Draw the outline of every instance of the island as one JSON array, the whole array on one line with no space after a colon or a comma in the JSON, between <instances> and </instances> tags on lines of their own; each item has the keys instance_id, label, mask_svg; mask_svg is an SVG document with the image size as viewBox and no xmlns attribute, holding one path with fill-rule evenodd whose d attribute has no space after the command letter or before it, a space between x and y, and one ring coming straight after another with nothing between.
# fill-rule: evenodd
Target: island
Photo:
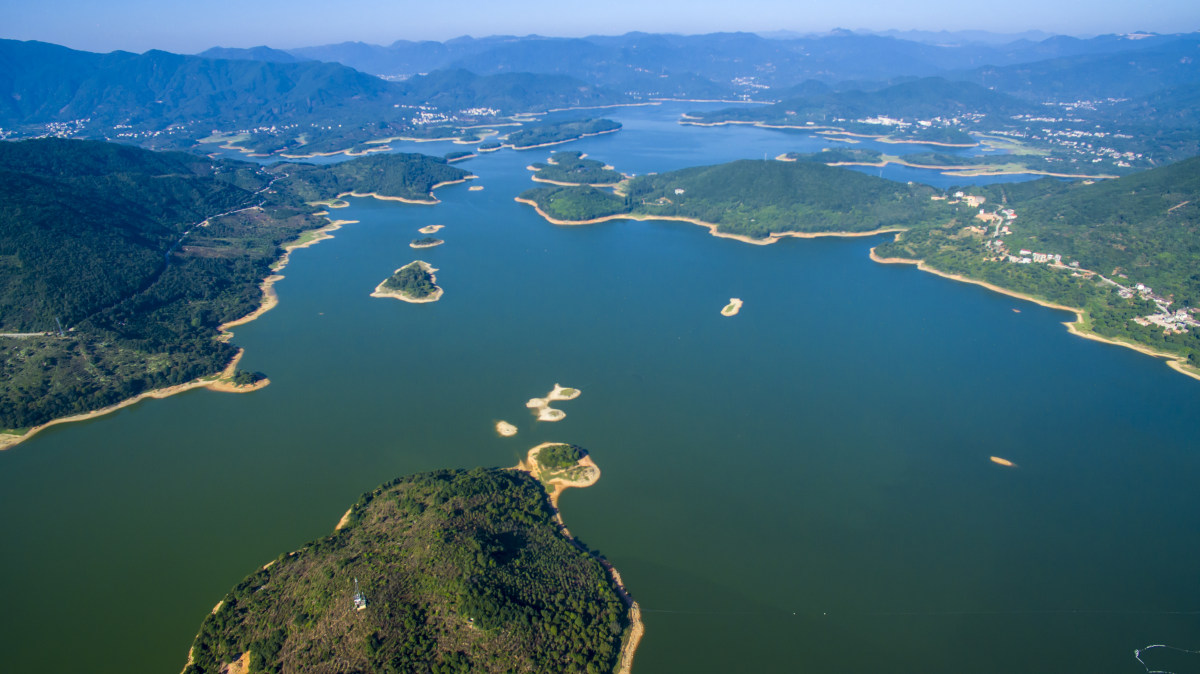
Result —
<instances>
[{"instance_id":1,"label":"island","mask_svg":"<svg viewBox=\"0 0 1200 674\"><path fill-rule=\"evenodd\" d=\"M544 397L531 399L526 403L526 407L533 410L538 420L543 421L554 422L562 420L567 415L563 411L550 407L551 402L574 400L582 393L579 389L562 387L556 383L553 389Z\"/></svg>"},{"instance_id":2,"label":"island","mask_svg":"<svg viewBox=\"0 0 1200 674\"><path fill-rule=\"evenodd\" d=\"M529 452L530 471L493 468L431 472L393 480L361 496L332 534L281 556L243 579L204 619L189 652L184 674L217 674L221 672L338 671L385 672L443 671L448 672L572 671L610 672L630 663L641 632L640 612L609 565L569 536L547 491L592 483L600 474L586 455L565 464L568 453L543 446Z\"/></svg>"},{"instance_id":3,"label":"island","mask_svg":"<svg viewBox=\"0 0 1200 674\"><path fill-rule=\"evenodd\" d=\"M614 187L627 177L602 162L586 158L585 154L575 151L561 151L555 153L544 163L535 163L526 168L535 172L532 179L537 182L563 186L576 185L590 185L594 187Z\"/></svg>"},{"instance_id":4,"label":"island","mask_svg":"<svg viewBox=\"0 0 1200 674\"><path fill-rule=\"evenodd\" d=\"M720 312L722 316L730 317L738 314L743 305L743 301L738 298L730 298L729 302Z\"/></svg>"},{"instance_id":5,"label":"island","mask_svg":"<svg viewBox=\"0 0 1200 674\"><path fill-rule=\"evenodd\" d=\"M415 239L409 244L411 248L418 249L435 247L444 244L446 241L433 237L422 237L424 238Z\"/></svg>"},{"instance_id":6,"label":"island","mask_svg":"<svg viewBox=\"0 0 1200 674\"><path fill-rule=\"evenodd\" d=\"M621 123L606 119L588 119L527 125L505 137L505 145L517 150L524 150L550 146L565 143L585 137L610 133L614 133L622 128Z\"/></svg>"},{"instance_id":7,"label":"island","mask_svg":"<svg viewBox=\"0 0 1200 674\"><path fill-rule=\"evenodd\" d=\"M424 234L433 234L444 228L446 226L439 224L433 224L435 225L430 225L420 228L417 232Z\"/></svg>"},{"instance_id":8,"label":"island","mask_svg":"<svg viewBox=\"0 0 1200 674\"><path fill-rule=\"evenodd\" d=\"M518 429L516 426L503 420L501 420L496 422L495 427L497 433L503 437L511 437L517 435Z\"/></svg>"},{"instance_id":9,"label":"island","mask_svg":"<svg viewBox=\"0 0 1200 674\"><path fill-rule=\"evenodd\" d=\"M425 261L417 260L396 270L393 274L378 285L371 294L371 297L392 298L411 303L427 303L439 301L443 294L443 289L436 285L436 278L433 273L438 271Z\"/></svg>"}]
</instances>

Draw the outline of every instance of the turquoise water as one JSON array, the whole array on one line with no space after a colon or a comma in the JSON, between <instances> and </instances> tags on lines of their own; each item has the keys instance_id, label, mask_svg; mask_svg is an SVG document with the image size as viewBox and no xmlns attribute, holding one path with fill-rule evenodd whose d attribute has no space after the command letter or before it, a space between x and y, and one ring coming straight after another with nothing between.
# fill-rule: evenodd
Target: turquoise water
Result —
<instances>
[{"instance_id":1,"label":"turquoise water","mask_svg":"<svg viewBox=\"0 0 1200 674\"><path fill-rule=\"evenodd\" d=\"M182 668L193 633L213 603L255 567L328 532L358 494L396 475L443 467L511 465L536 443L556 439L589 447L604 473L596 487L566 492L561 505L572 531L615 563L644 609L647 629L635 672L1143 672L1132 651L1151 643L1200 646L1200 595L1193 570L1200 548L1195 485L1200 474L1200 385L1133 351L1071 337L1060 324L1072 316L866 257L873 240L786 240L764 248L716 238L688 224L635 222L555 228L511 198L532 184L524 166L549 152L491 153L463 163L486 189L443 188L438 207L356 200L335 215L361 221L335 232L336 239L293 253L276 309L235 332L247 367L269 373L271 386L245 396L199 391L137 405L93 421L53 428L0 456L0 598L0 641L5 671L174 672ZM614 112L627 129L567 146L637 173L821 147L815 138L743 127L697 128L676 125L677 109L633 108ZM436 266L444 300L418 306L367 296L393 269L418 257ZM560 423L536 423L523 403L559 383L583 389ZM441 223L444 246L415 252L406 246L420 226ZM718 312L731 296L746 300L740 316L723 319ZM502 418L519 426L519 436L500 439L492 428ZM441 154L458 146L423 144L396 148ZM1200 662L1184 657L1175 671L1197 671ZM1013 460L1019 468L995 466L992 454Z\"/></svg>"}]
</instances>

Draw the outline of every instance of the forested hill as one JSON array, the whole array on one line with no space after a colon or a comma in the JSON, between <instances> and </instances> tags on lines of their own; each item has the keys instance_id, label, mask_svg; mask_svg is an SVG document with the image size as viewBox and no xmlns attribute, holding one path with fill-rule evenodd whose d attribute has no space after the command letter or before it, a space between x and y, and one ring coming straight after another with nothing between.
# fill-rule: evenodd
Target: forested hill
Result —
<instances>
[{"instance_id":1,"label":"forested hill","mask_svg":"<svg viewBox=\"0 0 1200 674\"><path fill-rule=\"evenodd\" d=\"M988 187L996 201L1005 200L1020 214L1013 235L1006 237L1010 249L1034 248L1063 254L1102 274L1124 273L1131 281L1151 286L1160 295L1172 295L1182 306L1200 306L1200 156L1167 166L1096 184L1064 183L1053 181Z\"/></svg>"},{"instance_id":2,"label":"forested hill","mask_svg":"<svg viewBox=\"0 0 1200 674\"><path fill-rule=\"evenodd\" d=\"M346 192L373 193L385 196L421 201L433 200L432 190L437 184L462 180L470 176L469 172L449 165L444 159L411 153L390 153L371 155L329 165L317 166L309 164L284 163L271 166L270 171L281 176L279 187L307 201L326 200Z\"/></svg>"},{"instance_id":3,"label":"forested hill","mask_svg":"<svg viewBox=\"0 0 1200 674\"><path fill-rule=\"evenodd\" d=\"M207 217L252 203L253 193L268 181L250 166L221 163L182 153L155 153L130 147L97 142L46 139L15 143L0 143L0 302L0 331L16 332L54 330L57 319L68 327L145 285L164 266L164 256L185 230Z\"/></svg>"},{"instance_id":4,"label":"forested hill","mask_svg":"<svg viewBox=\"0 0 1200 674\"><path fill-rule=\"evenodd\" d=\"M185 147L217 130L224 132L267 130L278 134L285 126L293 136L306 136L310 144L340 133L354 142L411 126L416 106L431 106L451 116L467 109L487 108L506 113L624 102L629 97L564 75L512 73L481 76L461 70L433 72L392 83L333 62L205 58L153 50L140 55L126 52L92 53L36 41L0 40L0 128L29 134L62 133L97 139L115 139L155 146Z\"/></svg>"},{"instance_id":5,"label":"forested hill","mask_svg":"<svg viewBox=\"0 0 1200 674\"><path fill-rule=\"evenodd\" d=\"M523 472L494 469L443 471L398 479L362 496L350 511L348 524L328 537L285 555L245 579L206 617L195 640L186 674L217 674L239 660L253 672L548 672L608 673L614 671L628 621L625 608L612 580L597 559L577 548L559 532L540 482ZM362 602L356 606L356 583Z\"/></svg>"},{"instance_id":6,"label":"forested hill","mask_svg":"<svg viewBox=\"0 0 1200 674\"><path fill-rule=\"evenodd\" d=\"M212 160L183 153L157 153L127 146L88 141L45 139L0 144L0 333L52 333L13 337L0 335L0 430L26 428L61 416L94 410L151 390L211 375L224 369L238 349L218 338L218 325L245 316L260 306L263 296L260 285L281 253L281 245L327 223L305 201L356 189L427 200L432 185L467 175L438 158L415 155L378 155L324 167L277 164L270 172L248 163Z\"/></svg>"},{"instance_id":7,"label":"forested hill","mask_svg":"<svg viewBox=\"0 0 1200 674\"><path fill-rule=\"evenodd\" d=\"M724 164L692 168L635 178L622 185L622 196L588 187L544 187L527 191L521 197L536 202L550 217L574 222L624 213L641 217L665 216L690 218L717 225L719 231L761 239L779 232L862 232L881 228L912 227L946 221L952 212L943 203L929 198L938 192L924 185L907 185L824 164L755 160L740 160Z\"/></svg>"}]
</instances>

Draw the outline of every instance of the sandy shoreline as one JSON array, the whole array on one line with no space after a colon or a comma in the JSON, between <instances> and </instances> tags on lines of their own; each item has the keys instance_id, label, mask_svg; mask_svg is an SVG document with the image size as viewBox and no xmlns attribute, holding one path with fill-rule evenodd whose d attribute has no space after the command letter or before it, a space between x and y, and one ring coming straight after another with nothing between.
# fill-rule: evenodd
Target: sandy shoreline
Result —
<instances>
[{"instance_id":1,"label":"sandy shoreline","mask_svg":"<svg viewBox=\"0 0 1200 674\"><path fill-rule=\"evenodd\" d=\"M730 298L729 302L720 312L722 316L730 317L738 314L743 305L743 301L738 298Z\"/></svg>"},{"instance_id":2,"label":"sandy shoreline","mask_svg":"<svg viewBox=\"0 0 1200 674\"><path fill-rule=\"evenodd\" d=\"M526 407L534 411L539 421L554 422L562 420L567 415L563 411L550 407L550 402L573 400L581 395L581 390L572 388L565 388L556 383L552 391L542 398L533 398L526 402Z\"/></svg>"},{"instance_id":3,"label":"sandy shoreline","mask_svg":"<svg viewBox=\"0 0 1200 674\"><path fill-rule=\"evenodd\" d=\"M215 375L200 378L186 383L148 391L112 405L85 413L53 419L43 424L32 427L20 435L0 433L0 451L10 448L32 437L41 431L55 425L91 419L105 415L148 398L160 399L197 388L206 388L213 391L243 393L258 390L270 384L270 380L265 378L248 386L234 386L230 380L245 351L240 349L224 370ZM272 286L285 277L274 273L259 284L264 296L259 307L245 316L218 326L218 339L227 342L233 337L231 328L251 322L278 305L278 297ZM281 271L288 264L292 250L308 247L333 237L331 233L344 225L358 222L353 220L334 220L319 228L302 232L296 242L283 245L284 254L271 265L272 272Z\"/></svg>"},{"instance_id":4,"label":"sandy shoreline","mask_svg":"<svg viewBox=\"0 0 1200 674\"><path fill-rule=\"evenodd\" d=\"M379 298L390 298L416 304L435 302L441 299L444 293L443 289L436 285L436 277L433 272L439 271L424 261L418 260L395 270L393 274L397 273L403 269L415 264L419 265L430 274L431 281L434 285L435 289L430 295L419 298L415 298L403 292L385 289L384 285L388 279L386 279L378 285L369 296Z\"/></svg>"},{"instance_id":5,"label":"sandy shoreline","mask_svg":"<svg viewBox=\"0 0 1200 674\"><path fill-rule=\"evenodd\" d=\"M630 674L635 653L645 631L639 604L630 595L617 569L604 558L593 554L613 579L618 594L629 608L630 626L629 636L623 644L619 657L620 668L618 674ZM600 478L600 470L589 454L580 459L577 465L586 467L586 476L580 480L572 481L556 478L549 479L548 495L554 517L565 537L578 545L564 523L558 505L559 496L568 488L585 488L595 484ZM530 449L525 458L513 469L528 472L536 479L541 480L541 469L535 458L543 448L569 443L553 442L545 442Z\"/></svg>"},{"instance_id":6,"label":"sandy shoreline","mask_svg":"<svg viewBox=\"0 0 1200 674\"><path fill-rule=\"evenodd\" d=\"M198 388L206 388L213 391L243 393L258 390L270 384L270 380L265 378L247 386L236 386L230 381L245 350L239 350L224 370L213 376L198 379L185 383L148 391L106 407L95 410L66 417L61 417L30 428L21 435L7 434L0 434L0 451L8 449L36 435L43 430L57 425L94 419L135 404L145 399L161 399Z\"/></svg>"},{"instance_id":7,"label":"sandy shoreline","mask_svg":"<svg viewBox=\"0 0 1200 674\"><path fill-rule=\"evenodd\" d=\"M914 265L920 270L956 281L981 286L995 292L1034 303L1045 307L1075 313L1076 319L1063 323L1071 334L1087 339L1113 345L1125 347L1153 357L1164 359L1170 368L1193 379L1200 380L1200 371L1188 365L1186 357L1166 352L1158 351L1143 345L1123 340L1105 337L1080 327L1085 321L1084 311L1079 308L1062 305L998 286L987 282L941 271L929 266L922 260L915 260L904 258L885 258L877 256L873 247L870 252L870 259L880 264L905 264Z\"/></svg>"},{"instance_id":8,"label":"sandy shoreline","mask_svg":"<svg viewBox=\"0 0 1200 674\"><path fill-rule=\"evenodd\" d=\"M711 235L720 238L728 238L756 245L767 245L775 243L784 238L800 238L804 239L830 237L850 238L875 236L881 234L905 231L904 228L894 227L861 232L788 232L772 233L766 238L758 239L736 234L732 234L718 231L719 225L681 216L644 215L640 214L617 214L581 221L567 221L555 219L547 214L533 201L516 197L515 201L532 206L539 215L552 224L570 226L597 224L617 220L650 221L669 221L684 222L708 228Z\"/></svg>"},{"instance_id":9,"label":"sandy shoreline","mask_svg":"<svg viewBox=\"0 0 1200 674\"><path fill-rule=\"evenodd\" d=\"M622 130L623 126L617 128L598 132L582 134L573 138L534 145L520 147L506 143L501 147L507 147L516 151L522 151L559 145L575 141L584 138L598 136L613 133Z\"/></svg>"},{"instance_id":10,"label":"sandy shoreline","mask_svg":"<svg viewBox=\"0 0 1200 674\"><path fill-rule=\"evenodd\" d=\"M503 420L501 420L496 422L495 429L498 434L503 437L511 437L517 435L518 431L517 427Z\"/></svg>"},{"instance_id":11,"label":"sandy shoreline","mask_svg":"<svg viewBox=\"0 0 1200 674\"><path fill-rule=\"evenodd\" d=\"M387 201L395 201L405 203L423 205L435 205L441 203L434 194L435 190L442 187L451 185L464 183L478 176L473 175L469 175L461 179L449 181L445 181L431 185L429 193L429 199L424 200L382 195L374 192L366 193L361 193L354 191L343 192L337 195L336 199L341 199L347 196L361 198L372 198Z\"/></svg>"}]
</instances>

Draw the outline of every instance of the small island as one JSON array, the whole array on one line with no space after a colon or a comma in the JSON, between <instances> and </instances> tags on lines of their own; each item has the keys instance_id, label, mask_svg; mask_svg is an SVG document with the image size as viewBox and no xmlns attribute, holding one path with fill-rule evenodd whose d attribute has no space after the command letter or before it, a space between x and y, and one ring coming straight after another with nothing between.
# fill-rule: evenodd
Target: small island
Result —
<instances>
[{"instance_id":1,"label":"small island","mask_svg":"<svg viewBox=\"0 0 1200 674\"><path fill-rule=\"evenodd\" d=\"M390 277L379 284L371 294L371 297L392 298L411 303L425 303L438 301L443 296L443 289L436 285L436 278L433 273L437 270L424 261L418 260L397 269Z\"/></svg>"},{"instance_id":2,"label":"small island","mask_svg":"<svg viewBox=\"0 0 1200 674\"><path fill-rule=\"evenodd\" d=\"M606 119L585 119L561 122L549 122L524 127L509 134L505 140L505 144L517 150L532 149L565 143L585 137L616 132L622 128L621 123Z\"/></svg>"},{"instance_id":3,"label":"small island","mask_svg":"<svg viewBox=\"0 0 1200 674\"><path fill-rule=\"evenodd\" d=\"M552 391L542 398L533 398L526 402L526 407L534 411L539 421L553 422L562 420L566 416L564 411L549 407L551 402L572 400L578 397L581 393L580 389L562 387L556 383Z\"/></svg>"},{"instance_id":4,"label":"small island","mask_svg":"<svg viewBox=\"0 0 1200 674\"><path fill-rule=\"evenodd\" d=\"M433 237L424 237L419 239L415 239L409 244L411 248L418 249L435 247L444 244L444 240Z\"/></svg>"},{"instance_id":5,"label":"small island","mask_svg":"<svg viewBox=\"0 0 1200 674\"><path fill-rule=\"evenodd\" d=\"M417 232L424 234L433 234L444 228L444 225L438 224L433 225L429 225L421 228Z\"/></svg>"},{"instance_id":6,"label":"small island","mask_svg":"<svg viewBox=\"0 0 1200 674\"><path fill-rule=\"evenodd\" d=\"M730 317L738 314L744 302L738 298L730 298L729 302L721 311L722 316Z\"/></svg>"},{"instance_id":7,"label":"small island","mask_svg":"<svg viewBox=\"0 0 1200 674\"><path fill-rule=\"evenodd\" d=\"M556 510L560 494L568 488L583 488L594 484L600 479L600 471L598 467L583 448L565 443L547 442L530 449L526 458L517 468L527 471L547 487L551 504Z\"/></svg>"},{"instance_id":8,"label":"small island","mask_svg":"<svg viewBox=\"0 0 1200 674\"><path fill-rule=\"evenodd\" d=\"M495 427L497 433L503 437L511 437L517 435L518 431L516 426L503 420L501 420L496 422Z\"/></svg>"},{"instance_id":9,"label":"small island","mask_svg":"<svg viewBox=\"0 0 1200 674\"><path fill-rule=\"evenodd\" d=\"M480 185L473 185L469 186L468 191L472 191L472 192L484 190L484 186Z\"/></svg>"},{"instance_id":10,"label":"small island","mask_svg":"<svg viewBox=\"0 0 1200 674\"><path fill-rule=\"evenodd\" d=\"M532 179L537 182L563 186L580 185L589 185L593 187L614 187L627 177L598 160L588 159L583 153L576 151L561 151L555 153L544 163L534 163L526 168L535 172Z\"/></svg>"}]
</instances>

